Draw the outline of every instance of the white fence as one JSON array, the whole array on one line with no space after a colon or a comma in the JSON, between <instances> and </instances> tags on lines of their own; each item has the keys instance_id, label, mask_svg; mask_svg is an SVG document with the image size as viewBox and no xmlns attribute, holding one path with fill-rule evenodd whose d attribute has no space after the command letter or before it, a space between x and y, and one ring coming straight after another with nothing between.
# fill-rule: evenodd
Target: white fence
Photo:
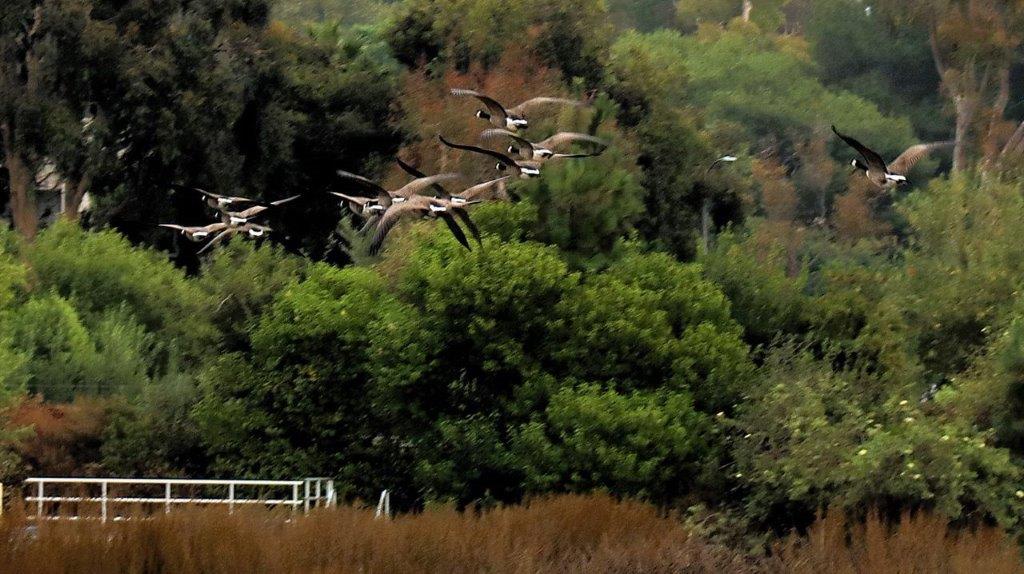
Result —
<instances>
[{"instance_id":1,"label":"white fence","mask_svg":"<svg viewBox=\"0 0 1024 574\"><path fill-rule=\"evenodd\" d=\"M237 505L289 506L293 514L306 513L312 508L336 506L337 498L333 480L325 478L308 478L300 480L210 480L164 479L78 478L30 478L25 481L31 493L25 500L36 505L36 519L77 519L98 518L102 521L124 519L118 512L132 505L139 507L163 507L164 512L169 513L174 505L226 505L231 512ZM99 516L89 516L82 513L83 507L99 507ZM67 490L77 490L76 496L67 495ZM75 509L74 515L65 513L70 508ZM216 495L217 490L224 493L223 497ZM159 495L153 496L154 491L159 491Z\"/></svg>"}]
</instances>

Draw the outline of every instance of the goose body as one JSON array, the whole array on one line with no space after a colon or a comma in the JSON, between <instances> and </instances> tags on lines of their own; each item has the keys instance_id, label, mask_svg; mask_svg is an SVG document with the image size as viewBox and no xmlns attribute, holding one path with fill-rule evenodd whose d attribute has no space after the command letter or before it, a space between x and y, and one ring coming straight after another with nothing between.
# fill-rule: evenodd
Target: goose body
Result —
<instances>
[{"instance_id":1,"label":"goose body","mask_svg":"<svg viewBox=\"0 0 1024 574\"><path fill-rule=\"evenodd\" d=\"M884 189L890 189L908 183L906 175L919 161L933 151L946 148L951 148L955 143L950 141L925 144L918 144L910 147L888 165L879 154L853 138L841 133L832 125L833 132L848 145L859 153L862 159L855 159L850 163L854 169L863 172L868 179L877 186Z\"/></svg>"},{"instance_id":2,"label":"goose body","mask_svg":"<svg viewBox=\"0 0 1024 574\"><path fill-rule=\"evenodd\" d=\"M461 97L474 97L484 104L485 108L476 112L476 117L489 122L496 127L510 130L514 132L528 127L529 123L526 117L528 111L539 106L556 104L578 106L583 104L578 101L554 97L537 97L526 101L514 107L507 109L496 100L482 93L473 90L463 89L453 89L450 94Z\"/></svg>"},{"instance_id":3,"label":"goose body","mask_svg":"<svg viewBox=\"0 0 1024 574\"><path fill-rule=\"evenodd\" d=\"M224 223L216 223L206 226L184 226L173 224L159 224L159 227L170 229L177 231L190 240L194 242L200 242L212 235L228 228L228 225Z\"/></svg>"},{"instance_id":4,"label":"goose body","mask_svg":"<svg viewBox=\"0 0 1024 574\"><path fill-rule=\"evenodd\" d=\"M456 180L462 178L462 174L454 173L447 173L430 176L419 177L411 182L396 190L387 190L377 183L362 176L341 170L337 170L338 176L358 182L369 188L378 199L389 198L384 204L402 203L417 195L421 195L426 189L439 186L440 183Z\"/></svg>"},{"instance_id":5,"label":"goose body","mask_svg":"<svg viewBox=\"0 0 1024 574\"><path fill-rule=\"evenodd\" d=\"M447 141L443 136L439 136L440 141L445 145L455 149L459 149L489 156L498 160L496 167L499 172L509 171L514 175L522 179L527 179L539 176L541 167L543 162L536 160L515 160L504 154L480 147L461 144L457 144Z\"/></svg>"},{"instance_id":6,"label":"goose body","mask_svg":"<svg viewBox=\"0 0 1024 574\"><path fill-rule=\"evenodd\" d=\"M221 243L236 234L243 233L252 238L264 237L272 231L271 227L250 223L245 225L233 226L227 226L216 234L197 254L201 255L216 245Z\"/></svg>"},{"instance_id":7,"label":"goose body","mask_svg":"<svg viewBox=\"0 0 1024 574\"><path fill-rule=\"evenodd\" d=\"M415 195L404 202L392 205L381 217L371 242L369 252L374 255L379 252L386 238L391 231L401 220L412 217L440 219L444 221L457 240L466 248L470 250L470 245L464 233L454 219L451 201L419 195Z\"/></svg>"},{"instance_id":8,"label":"goose body","mask_svg":"<svg viewBox=\"0 0 1024 574\"><path fill-rule=\"evenodd\" d=\"M587 134L571 132L561 132L539 142L532 142L516 133L501 129L488 129L481 133L481 140L491 140L505 138L511 139L514 143L507 148L507 152L511 154L517 154L524 160L546 161L550 159L591 157L599 155L608 147L607 143L599 138ZM586 143L600 147L599 151L592 153L560 153L555 151L560 147L572 143Z\"/></svg>"},{"instance_id":9,"label":"goose body","mask_svg":"<svg viewBox=\"0 0 1024 574\"><path fill-rule=\"evenodd\" d=\"M228 196L216 194L205 190L201 188L183 186L175 184L171 186L176 189L187 190L200 194L205 202L212 208L222 211L230 207L235 206L249 204L260 204L260 201L245 197L237 196Z\"/></svg>"},{"instance_id":10,"label":"goose body","mask_svg":"<svg viewBox=\"0 0 1024 574\"><path fill-rule=\"evenodd\" d=\"M241 211L237 211L221 210L223 221L231 225L246 225L253 219L263 214L270 209L298 199L301 195L296 195L288 198L254 206Z\"/></svg>"},{"instance_id":11,"label":"goose body","mask_svg":"<svg viewBox=\"0 0 1024 574\"><path fill-rule=\"evenodd\" d=\"M498 182L503 182L509 178L505 177L473 186L456 195L451 194L438 182L431 186L436 192L435 199L461 220L474 237L478 244L482 245L482 237L478 228L469 216L466 207L482 202L483 200L475 197L489 190ZM395 159L400 167L414 178L421 179L429 177L412 166L407 164L400 159Z\"/></svg>"}]
</instances>

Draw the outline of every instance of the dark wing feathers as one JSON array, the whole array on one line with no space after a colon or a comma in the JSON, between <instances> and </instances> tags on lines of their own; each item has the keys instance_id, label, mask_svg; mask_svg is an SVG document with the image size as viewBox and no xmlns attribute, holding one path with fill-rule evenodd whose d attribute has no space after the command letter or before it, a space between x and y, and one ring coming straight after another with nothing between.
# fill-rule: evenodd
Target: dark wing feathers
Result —
<instances>
[{"instance_id":1,"label":"dark wing feathers","mask_svg":"<svg viewBox=\"0 0 1024 574\"><path fill-rule=\"evenodd\" d=\"M458 217L471 233L478 244L482 246L482 237L479 229L472 220L466 210L460 207L451 207L450 210Z\"/></svg>"},{"instance_id":2,"label":"dark wing feathers","mask_svg":"<svg viewBox=\"0 0 1024 574\"><path fill-rule=\"evenodd\" d=\"M493 117L497 117L503 121L508 117L508 113L500 103L486 95L472 90L462 89L452 89L450 94L457 96L469 96L477 98L487 107L489 112Z\"/></svg>"},{"instance_id":3,"label":"dark wing feathers","mask_svg":"<svg viewBox=\"0 0 1024 574\"><path fill-rule=\"evenodd\" d=\"M475 146L451 143L442 136L438 136L441 142L445 145L456 149L460 149L477 153L490 156L496 159L500 162L509 167L516 168L518 167L517 163L511 158L498 152Z\"/></svg>"},{"instance_id":4,"label":"dark wing feathers","mask_svg":"<svg viewBox=\"0 0 1024 574\"><path fill-rule=\"evenodd\" d=\"M868 168L874 170L884 173L888 171L887 165L883 158L877 153L863 145L857 140L841 133L832 125L833 132L862 156L867 163Z\"/></svg>"},{"instance_id":5,"label":"dark wing feathers","mask_svg":"<svg viewBox=\"0 0 1024 574\"><path fill-rule=\"evenodd\" d=\"M396 158L396 161L401 168L408 174L416 179L423 179L428 177L428 176L414 167L402 161L400 158ZM435 182L430 187L436 192L439 197L446 198L450 197L450 193L439 183Z\"/></svg>"},{"instance_id":6,"label":"dark wing feathers","mask_svg":"<svg viewBox=\"0 0 1024 574\"><path fill-rule=\"evenodd\" d=\"M438 216L445 221L452 233L459 242L461 244L467 249L472 250L465 234L450 213L442 213Z\"/></svg>"},{"instance_id":7,"label":"dark wing feathers","mask_svg":"<svg viewBox=\"0 0 1024 574\"><path fill-rule=\"evenodd\" d=\"M377 183L365 177L349 172L342 170L337 170L336 172L340 177L356 181L372 189L375 194L386 193L385 189Z\"/></svg>"}]
</instances>

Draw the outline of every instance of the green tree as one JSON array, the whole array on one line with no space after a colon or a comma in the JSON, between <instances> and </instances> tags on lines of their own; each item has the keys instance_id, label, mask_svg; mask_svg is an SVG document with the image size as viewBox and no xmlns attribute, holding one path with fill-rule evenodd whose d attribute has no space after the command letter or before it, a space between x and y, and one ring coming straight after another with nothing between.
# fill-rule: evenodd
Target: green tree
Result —
<instances>
[{"instance_id":1,"label":"green tree","mask_svg":"<svg viewBox=\"0 0 1024 574\"><path fill-rule=\"evenodd\" d=\"M693 486L698 466L698 458L708 451L706 436L710 419L695 412L689 395L677 392L637 392L622 394L594 385L563 389L553 395L538 421L529 423L517 430L513 440L512 452L525 468L526 490L539 493L566 491L586 492L599 489L667 502L686 493Z\"/></svg>"}]
</instances>

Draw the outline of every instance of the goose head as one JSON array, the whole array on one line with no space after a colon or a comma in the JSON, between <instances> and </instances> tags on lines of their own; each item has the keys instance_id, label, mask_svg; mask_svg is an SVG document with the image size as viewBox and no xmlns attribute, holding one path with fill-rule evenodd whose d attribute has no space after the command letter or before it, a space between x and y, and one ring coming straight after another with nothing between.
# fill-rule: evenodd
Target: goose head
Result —
<instances>
[{"instance_id":1,"label":"goose head","mask_svg":"<svg viewBox=\"0 0 1024 574\"><path fill-rule=\"evenodd\" d=\"M513 131L517 131L519 129L524 129L529 126L529 122L524 118L513 117L509 117L506 122L508 127Z\"/></svg>"},{"instance_id":2,"label":"goose head","mask_svg":"<svg viewBox=\"0 0 1024 574\"><path fill-rule=\"evenodd\" d=\"M867 172L868 170L867 166L858 159L854 159L850 162L852 167L851 174L859 170L860 171Z\"/></svg>"},{"instance_id":3,"label":"goose head","mask_svg":"<svg viewBox=\"0 0 1024 574\"><path fill-rule=\"evenodd\" d=\"M483 110L477 110L476 114L476 117L485 120L489 120L490 118L491 117L489 113Z\"/></svg>"},{"instance_id":4,"label":"goose head","mask_svg":"<svg viewBox=\"0 0 1024 574\"><path fill-rule=\"evenodd\" d=\"M544 148L538 148L534 150L534 154L539 157L545 159L551 158L554 154L554 151Z\"/></svg>"}]
</instances>

